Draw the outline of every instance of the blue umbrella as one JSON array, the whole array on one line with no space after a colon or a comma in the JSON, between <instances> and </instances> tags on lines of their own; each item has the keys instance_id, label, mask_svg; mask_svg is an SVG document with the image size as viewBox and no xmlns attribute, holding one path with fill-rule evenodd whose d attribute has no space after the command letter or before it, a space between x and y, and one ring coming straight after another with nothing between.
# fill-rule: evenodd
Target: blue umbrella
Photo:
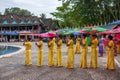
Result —
<instances>
[{"instance_id":1,"label":"blue umbrella","mask_svg":"<svg viewBox=\"0 0 120 80\"><path fill-rule=\"evenodd\" d=\"M78 36L81 35L79 32L74 32L74 35Z\"/></svg>"}]
</instances>

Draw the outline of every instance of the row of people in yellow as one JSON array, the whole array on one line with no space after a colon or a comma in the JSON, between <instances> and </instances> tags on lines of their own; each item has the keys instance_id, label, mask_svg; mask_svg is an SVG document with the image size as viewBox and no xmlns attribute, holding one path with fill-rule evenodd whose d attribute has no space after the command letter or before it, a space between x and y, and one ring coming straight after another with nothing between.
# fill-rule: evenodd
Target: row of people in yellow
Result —
<instances>
[{"instance_id":1,"label":"row of people in yellow","mask_svg":"<svg viewBox=\"0 0 120 80\"><path fill-rule=\"evenodd\" d=\"M55 45L56 42L57 47L57 51L56 66L60 67L63 66L62 61L62 38L60 35L57 39L56 41L55 38L50 38L50 40L48 42L48 66L53 66L55 65L54 62ZM96 35L92 35L91 40L91 51L90 64L90 68L97 68L98 66L98 40ZM67 51L68 55L67 59L66 68L74 68L74 62L75 58L74 47L73 35L70 35L67 39ZM86 34L83 34L81 45L82 45L82 51L80 61L80 68L85 68L83 69L87 68L87 56L88 50L87 39ZM114 44L112 38L114 37L110 36L108 37L109 39L109 48L107 62L107 69L115 70L113 69L115 69L114 56ZM43 60L44 55L43 52L43 42L41 37L40 37L38 42L36 44L38 47L38 55L37 66L42 66L44 61ZM31 44L30 39L28 39L24 44L26 47L25 65L30 65L32 64L31 55L31 50L32 42ZM80 40L78 36L78 40L75 44L80 43ZM79 52L80 50L78 49L77 49L77 45L76 48L78 51ZM79 47L80 44L78 44L78 47Z\"/></svg>"}]
</instances>

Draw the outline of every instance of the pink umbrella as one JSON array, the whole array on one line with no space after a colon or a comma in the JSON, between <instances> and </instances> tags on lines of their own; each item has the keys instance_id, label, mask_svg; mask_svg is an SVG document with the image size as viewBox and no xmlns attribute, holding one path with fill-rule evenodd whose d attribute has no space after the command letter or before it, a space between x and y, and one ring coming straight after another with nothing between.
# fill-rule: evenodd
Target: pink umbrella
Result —
<instances>
[{"instance_id":1,"label":"pink umbrella","mask_svg":"<svg viewBox=\"0 0 120 80\"><path fill-rule=\"evenodd\" d=\"M53 33L47 32L49 33L43 33L38 36L49 38L50 37L54 37L58 36L54 33Z\"/></svg>"},{"instance_id":2,"label":"pink umbrella","mask_svg":"<svg viewBox=\"0 0 120 80\"><path fill-rule=\"evenodd\" d=\"M86 33L86 30L81 30L78 32L82 33Z\"/></svg>"},{"instance_id":3,"label":"pink umbrella","mask_svg":"<svg viewBox=\"0 0 120 80\"><path fill-rule=\"evenodd\" d=\"M94 26L87 26L87 28L94 28Z\"/></svg>"}]
</instances>

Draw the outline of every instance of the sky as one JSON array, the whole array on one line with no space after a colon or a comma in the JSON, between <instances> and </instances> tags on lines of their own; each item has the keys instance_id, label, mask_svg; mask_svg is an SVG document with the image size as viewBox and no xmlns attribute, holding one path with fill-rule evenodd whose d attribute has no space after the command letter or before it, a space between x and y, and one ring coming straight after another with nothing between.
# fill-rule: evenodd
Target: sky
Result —
<instances>
[{"instance_id":1,"label":"sky","mask_svg":"<svg viewBox=\"0 0 120 80\"><path fill-rule=\"evenodd\" d=\"M0 0L0 12L4 13L5 8L18 7L22 9L26 9L33 13L37 16L39 16L39 14L44 13L45 13L47 18L51 18L53 16L49 14L52 12L55 12L56 11L56 7L61 6L62 5L61 1L55 0Z\"/></svg>"}]
</instances>

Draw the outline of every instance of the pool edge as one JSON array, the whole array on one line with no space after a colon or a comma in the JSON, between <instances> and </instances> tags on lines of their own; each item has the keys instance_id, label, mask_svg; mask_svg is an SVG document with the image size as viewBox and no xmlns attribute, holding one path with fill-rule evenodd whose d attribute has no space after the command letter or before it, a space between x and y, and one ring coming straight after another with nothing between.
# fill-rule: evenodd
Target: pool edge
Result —
<instances>
[{"instance_id":1,"label":"pool edge","mask_svg":"<svg viewBox=\"0 0 120 80\"><path fill-rule=\"evenodd\" d=\"M7 54L3 55L0 56L0 58L4 58L7 57L5 58L10 57L14 55L19 54L23 52L24 54L25 48L24 46L12 45L7 45L9 46L16 47L20 48L18 51Z\"/></svg>"}]
</instances>

